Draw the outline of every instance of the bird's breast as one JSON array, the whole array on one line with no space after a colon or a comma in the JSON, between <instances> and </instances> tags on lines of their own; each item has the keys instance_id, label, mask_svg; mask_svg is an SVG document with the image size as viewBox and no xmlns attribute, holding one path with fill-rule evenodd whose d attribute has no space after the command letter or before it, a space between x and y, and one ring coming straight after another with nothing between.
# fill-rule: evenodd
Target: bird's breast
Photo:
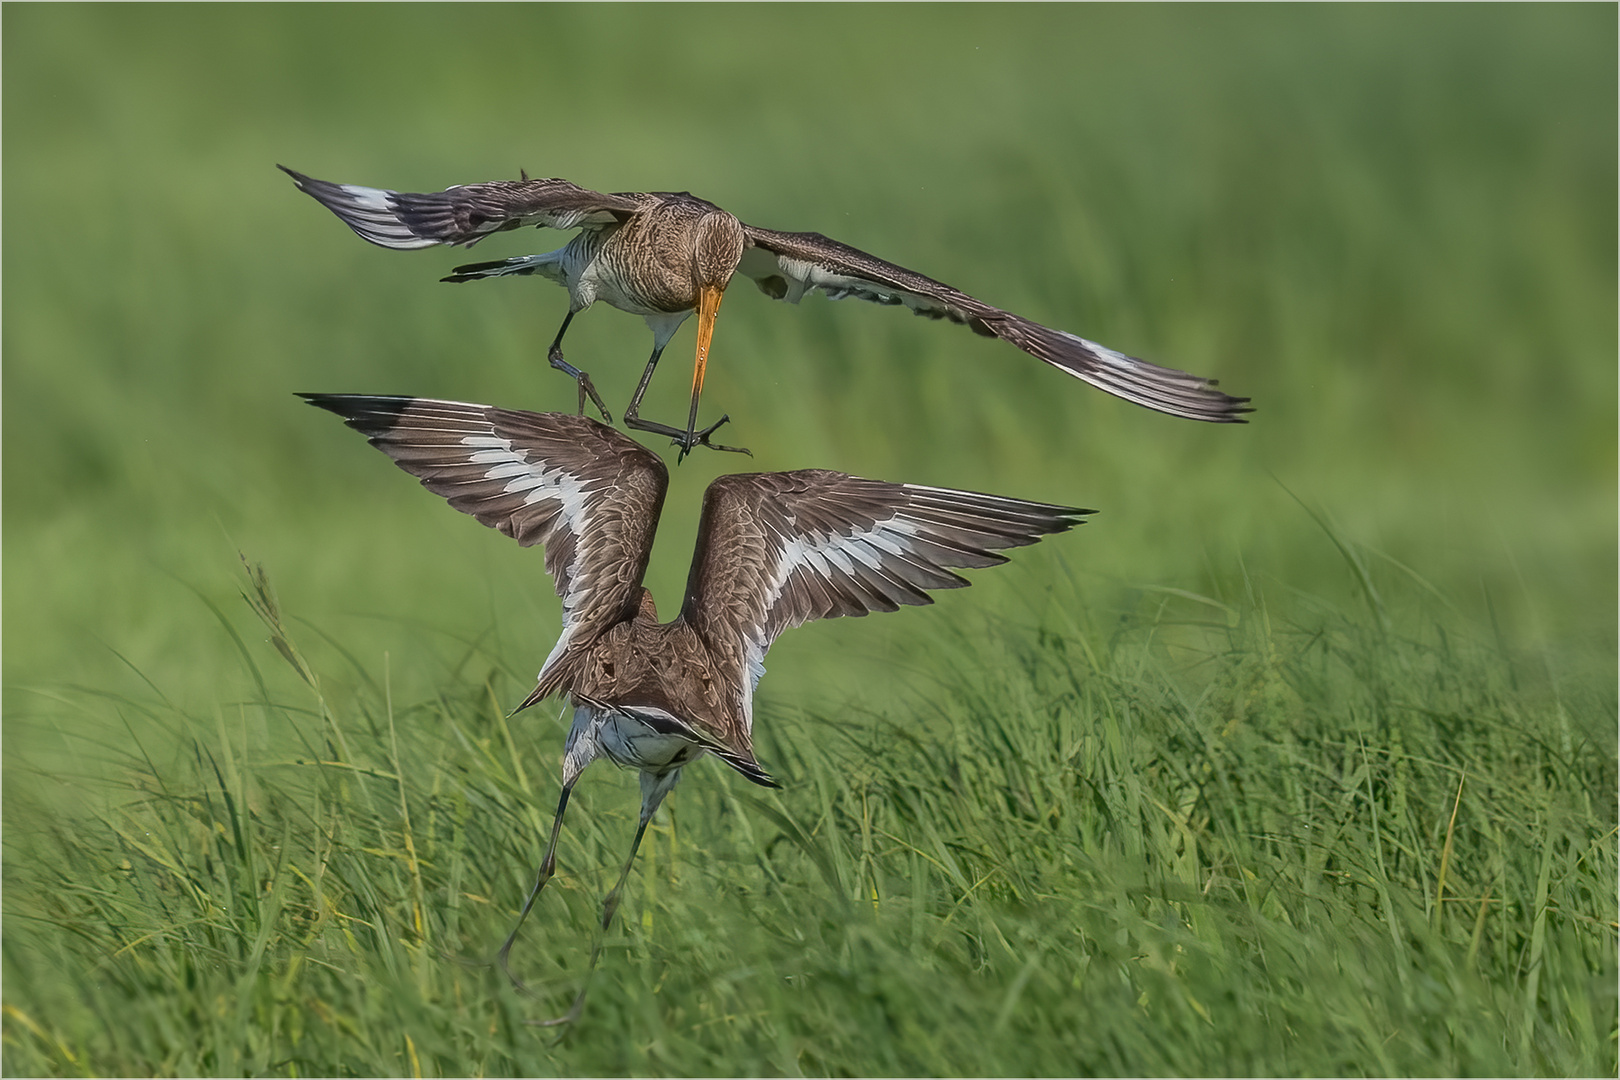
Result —
<instances>
[{"instance_id":1,"label":"bird's breast","mask_svg":"<svg viewBox=\"0 0 1620 1080\"><path fill-rule=\"evenodd\" d=\"M645 217L632 220L606 238L591 265L599 299L623 310L645 316L695 310L698 300L698 283L694 263L690 223L683 220Z\"/></svg>"}]
</instances>

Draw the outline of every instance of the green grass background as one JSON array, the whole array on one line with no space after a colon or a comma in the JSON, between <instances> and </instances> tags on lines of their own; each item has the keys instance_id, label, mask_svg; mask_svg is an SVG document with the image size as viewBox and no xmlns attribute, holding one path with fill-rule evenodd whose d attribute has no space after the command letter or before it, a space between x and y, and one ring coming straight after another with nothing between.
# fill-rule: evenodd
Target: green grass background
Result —
<instances>
[{"instance_id":1,"label":"green grass background","mask_svg":"<svg viewBox=\"0 0 1620 1080\"><path fill-rule=\"evenodd\" d=\"M7 6L4 10L4 1070L10 1073L513 1074L1606 1073L1616 1071L1616 15L1612 6L1274 7ZM677 468L649 583L667 613L679 605L702 486L723 470L816 467L1098 507L1093 524L1025 552L929 609L803 628L777 645L756 706L763 761L788 786L765 795L710 762L693 769L653 826L580 1025L564 1037L525 1024L566 1010L635 819L635 778L601 766L578 789L553 885L513 955L535 998L481 967L516 915L553 801L563 726L553 704L505 721L558 630L542 560L450 511L294 391L406 392L541 409L572 408L573 387L542 360L565 298L548 283L437 284L460 253L392 253L364 244L288 183L275 162L331 179L422 191L529 170L604 190L689 189L762 226L823 231L1013 310L1253 395L1258 411L1243 429L1177 422L1103 396L999 343L866 304L775 304L744 286L723 306L704 401L754 462L703 453ZM621 412L648 348L641 320L603 308L574 322L567 350ZM684 416L685 329L643 411ZM483 259L550 249L562 237L524 231L481 244Z\"/></svg>"}]
</instances>

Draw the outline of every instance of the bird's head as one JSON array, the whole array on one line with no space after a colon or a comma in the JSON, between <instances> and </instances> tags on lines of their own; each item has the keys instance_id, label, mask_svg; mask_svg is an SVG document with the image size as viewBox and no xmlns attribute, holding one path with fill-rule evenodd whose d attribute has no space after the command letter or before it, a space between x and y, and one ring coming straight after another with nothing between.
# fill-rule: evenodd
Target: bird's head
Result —
<instances>
[{"instance_id":1,"label":"bird's head","mask_svg":"<svg viewBox=\"0 0 1620 1080\"><path fill-rule=\"evenodd\" d=\"M726 287L741 261L746 244L742 223L731 214L715 209L699 219L693 233L695 274L698 294L697 301L698 325L692 396L692 414L695 418L716 317Z\"/></svg>"},{"instance_id":2,"label":"bird's head","mask_svg":"<svg viewBox=\"0 0 1620 1080\"><path fill-rule=\"evenodd\" d=\"M723 211L714 210L700 218L693 233L695 278L700 289L724 290L741 261L746 245L742 224L736 217Z\"/></svg>"}]
</instances>

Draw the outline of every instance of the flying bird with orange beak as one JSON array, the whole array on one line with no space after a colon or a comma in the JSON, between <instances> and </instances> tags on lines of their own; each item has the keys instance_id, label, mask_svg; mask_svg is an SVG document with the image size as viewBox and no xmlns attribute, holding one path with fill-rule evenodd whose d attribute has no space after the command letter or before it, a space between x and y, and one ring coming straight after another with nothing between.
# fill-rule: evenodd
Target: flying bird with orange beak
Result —
<instances>
[{"instance_id":1,"label":"flying bird with orange beak","mask_svg":"<svg viewBox=\"0 0 1620 1080\"><path fill-rule=\"evenodd\" d=\"M321 181L282 166L299 188L326 206L365 240L404 251L443 244L471 247L489 234L528 226L582 230L568 245L548 253L459 266L443 281L460 282L512 275L541 275L567 288L570 307L548 351L550 364L577 380L581 413L587 396L610 423L611 419L588 374L564 360L560 344L574 316L598 300L645 318L654 336L653 350L623 418L628 428L670 436L679 444L681 459L697 445L736 451L709 441L728 416L698 431L698 409L716 317L725 289L739 271L772 298L797 303L807 291L820 289L833 299L859 298L966 325L980 335L1000 338L1044 361L1111 394L1173 416L1218 423L1242 423L1248 400L1216 390L1216 381L1144 361L984 303L952 287L816 233L779 232L747 225L718 206L687 193L598 193L561 179L522 179L455 186L438 193L409 193ZM681 324L695 312L698 322L690 411L685 429L640 418L639 408L663 350Z\"/></svg>"}]
</instances>

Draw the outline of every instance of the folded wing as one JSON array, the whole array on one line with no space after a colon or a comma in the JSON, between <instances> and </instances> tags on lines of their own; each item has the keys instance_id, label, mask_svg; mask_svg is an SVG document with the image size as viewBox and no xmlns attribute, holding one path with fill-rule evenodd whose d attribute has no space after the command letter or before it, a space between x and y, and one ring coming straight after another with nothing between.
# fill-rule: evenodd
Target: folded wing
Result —
<instances>
[{"instance_id":1,"label":"folded wing","mask_svg":"<svg viewBox=\"0 0 1620 1080\"><path fill-rule=\"evenodd\" d=\"M638 196L602 194L558 178L487 182L453 187L437 193L408 193L321 181L278 165L305 192L327 207L364 239L384 247L403 250L423 248L441 244L471 246L491 233L529 226L568 229L606 225L624 220L643 206Z\"/></svg>"},{"instance_id":2,"label":"folded wing","mask_svg":"<svg viewBox=\"0 0 1620 1080\"><path fill-rule=\"evenodd\" d=\"M525 545L544 544L547 568L563 601L562 634L545 666L563 654L572 640L583 635L586 640L636 609L668 480L667 468L657 456L625 436L586 417L559 413L540 414L434 399L356 395L303 394L305 401L336 413L434 493L447 499L451 506Z\"/></svg>"},{"instance_id":3,"label":"folded wing","mask_svg":"<svg viewBox=\"0 0 1620 1080\"><path fill-rule=\"evenodd\" d=\"M1069 529L1092 511L960 491L866 480L825 470L735 475L717 478L707 490L682 616L705 640L715 656L733 658L738 682L750 690L763 670L763 657L776 637L786 629L814 620L933 603L927 591L968 585L951 569L990 566L1006 561L1000 550L1031 544L1048 535Z\"/></svg>"},{"instance_id":4,"label":"folded wing","mask_svg":"<svg viewBox=\"0 0 1620 1080\"><path fill-rule=\"evenodd\" d=\"M884 304L905 306L916 314L966 325L980 335L1000 338L1046 362L1105 391L1148 408L1185 418L1222 423L1242 423L1249 399L1229 396L1216 388L1216 381L1137 359L1066 332L1052 329L982 302L946 284L888 262L817 233L790 233L744 226L751 245L739 269L772 297L796 303L807 290L820 289L833 299L856 298Z\"/></svg>"}]
</instances>

